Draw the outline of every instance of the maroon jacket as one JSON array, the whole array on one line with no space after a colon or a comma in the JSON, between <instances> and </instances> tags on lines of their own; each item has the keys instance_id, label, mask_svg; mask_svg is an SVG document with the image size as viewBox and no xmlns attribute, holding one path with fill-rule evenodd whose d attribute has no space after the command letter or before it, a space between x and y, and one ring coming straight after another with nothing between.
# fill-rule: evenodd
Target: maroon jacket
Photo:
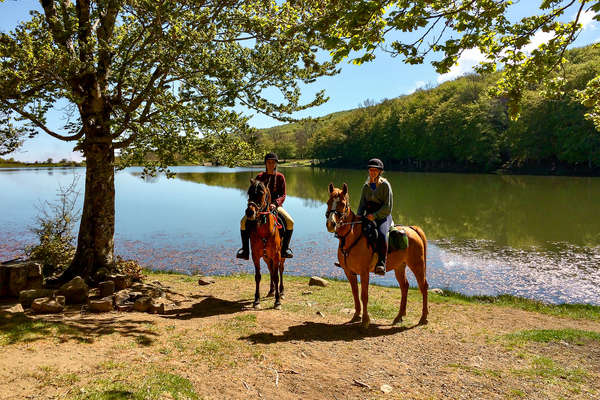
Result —
<instances>
[{"instance_id":1,"label":"maroon jacket","mask_svg":"<svg viewBox=\"0 0 600 400\"><path fill-rule=\"evenodd\" d=\"M281 207L286 197L286 183L284 175L282 173L275 171L275 175L269 175L266 171L259 173L256 177L256 179L264 183L268 188L271 194L271 203L275 204L279 207Z\"/></svg>"}]
</instances>

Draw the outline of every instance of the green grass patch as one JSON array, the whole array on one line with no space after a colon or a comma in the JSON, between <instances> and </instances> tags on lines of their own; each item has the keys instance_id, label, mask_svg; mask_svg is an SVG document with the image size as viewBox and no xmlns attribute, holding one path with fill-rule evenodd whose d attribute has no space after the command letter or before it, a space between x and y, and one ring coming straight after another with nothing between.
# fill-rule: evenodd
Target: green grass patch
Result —
<instances>
[{"instance_id":1,"label":"green grass patch","mask_svg":"<svg viewBox=\"0 0 600 400\"><path fill-rule=\"evenodd\" d=\"M568 369L558 365L553 359L541 356L533 358L531 368L518 370L512 370L512 373L516 375L536 377L545 379L546 382L554 382L563 380L570 383L583 383L591 376L588 372L581 368Z\"/></svg>"},{"instance_id":2,"label":"green grass patch","mask_svg":"<svg viewBox=\"0 0 600 400\"><path fill-rule=\"evenodd\" d=\"M91 387L81 388L79 393L70 398L72 399L101 400L119 400L123 399L132 400L152 400L164 398L172 398L178 400L190 399L191 400L198 400L199 397L195 391L192 384L188 379L176 374L164 372L156 372L144 377L140 380L129 382L117 381L110 379L103 379L96 381Z\"/></svg>"},{"instance_id":3,"label":"green grass patch","mask_svg":"<svg viewBox=\"0 0 600 400\"><path fill-rule=\"evenodd\" d=\"M0 316L0 346L4 346L19 343L26 343L44 339L53 338L62 342L72 339L84 343L89 343L93 341L91 338L85 336L80 330L62 323L43 321L45 320L34 319L24 315L15 315L10 318L8 317Z\"/></svg>"},{"instance_id":4,"label":"green grass patch","mask_svg":"<svg viewBox=\"0 0 600 400\"><path fill-rule=\"evenodd\" d=\"M512 344L520 344L528 342L536 342L540 343L559 342L563 341L572 344L583 344L587 341L600 341L600 333L596 332L573 329L563 329L559 330L524 330L501 336L502 338L508 341Z\"/></svg>"}]
</instances>

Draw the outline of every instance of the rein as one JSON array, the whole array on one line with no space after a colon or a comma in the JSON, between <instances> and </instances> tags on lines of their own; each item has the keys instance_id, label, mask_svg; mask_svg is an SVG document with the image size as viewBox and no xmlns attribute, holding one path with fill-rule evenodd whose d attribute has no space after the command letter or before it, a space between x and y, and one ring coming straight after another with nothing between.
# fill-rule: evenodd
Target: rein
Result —
<instances>
[{"instance_id":1,"label":"rein","mask_svg":"<svg viewBox=\"0 0 600 400\"><path fill-rule=\"evenodd\" d=\"M346 238L352 233L354 229L354 225L362 224L361 220L356 221L336 223L335 235L340 241L339 248L344 256L344 266L348 265L347 264L347 257L349 256L350 252L359 242L363 235L362 229L359 233L355 240L345 249L344 248L346 242ZM350 230L344 235L340 236L337 231L339 227L343 227L345 226L351 226ZM344 219L349 215L351 211L349 206L346 206L346 211L342 214Z\"/></svg>"}]
</instances>

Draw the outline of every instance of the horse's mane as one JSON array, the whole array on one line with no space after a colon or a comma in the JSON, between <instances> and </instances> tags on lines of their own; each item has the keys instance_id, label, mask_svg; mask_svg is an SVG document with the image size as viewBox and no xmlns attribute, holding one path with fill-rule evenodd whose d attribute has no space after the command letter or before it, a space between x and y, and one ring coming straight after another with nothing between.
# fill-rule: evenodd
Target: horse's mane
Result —
<instances>
[{"instance_id":1,"label":"horse's mane","mask_svg":"<svg viewBox=\"0 0 600 400\"><path fill-rule=\"evenodd\" d=\"M247 192L248 196L249 199L253 199L257 196L263 193L267 193L268 198L268 202L270 202L270 193L268 187L261 181L257 179L253 180Z\"/></svg>"}]
</instances>

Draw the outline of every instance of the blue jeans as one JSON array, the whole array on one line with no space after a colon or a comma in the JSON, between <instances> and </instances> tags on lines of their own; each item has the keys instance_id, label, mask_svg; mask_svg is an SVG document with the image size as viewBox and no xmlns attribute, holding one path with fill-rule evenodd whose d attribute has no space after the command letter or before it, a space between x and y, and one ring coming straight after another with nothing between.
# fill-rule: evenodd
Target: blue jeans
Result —
<instances>
[{"instance_id":1,"label":"blue jeans","mask_svg":"<svg viewBox=\"0 0 600 400\"><path fill-rule=\"evenodd\" d=\"M387 244L388 241L389 235L389 230L393 223L393 220L391 214L384 219L381 219L375 220L375 222L378 228L379 234L384 236Z\"/></svg>"}]
</instances>

